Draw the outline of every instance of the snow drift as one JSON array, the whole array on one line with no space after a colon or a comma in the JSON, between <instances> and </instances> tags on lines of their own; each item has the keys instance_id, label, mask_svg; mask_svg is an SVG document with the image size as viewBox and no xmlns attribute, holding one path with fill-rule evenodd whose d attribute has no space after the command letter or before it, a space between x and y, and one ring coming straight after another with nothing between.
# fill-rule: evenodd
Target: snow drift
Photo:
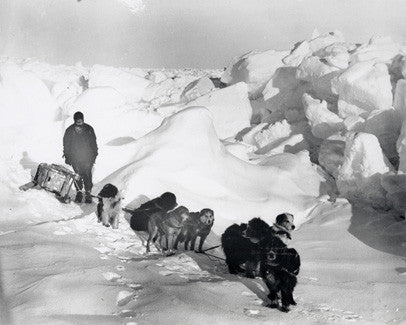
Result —
<instances>
[{"instance_id":1,"label":"snow drift","mask_svg":"<svg viewBox=\"0 0 406 325\"><path fill-rule=\"evenodd\" d=\"M305 219L306 211L314 205L319 196L326 194L322 185L325 181L318 172L316 167L311 164L307 155L282 154L271 158L260 166L253 165L243 162L227 152L217 137L210 112L205 107L189 107L164 120L161 126L126 148L135 154L128 165L108 177L102 182L111 182L120 186L128 203L142 195L155 197L168 190L177 195L179 204L184 205L194 211L209 207L215 211L214 231L218 234L231 223L238 221L246 221L255 216L260 216L271 224L276 215L285 211L289 211L297 216L296 221L300 225Z\"/></svg>"}]
</instances>

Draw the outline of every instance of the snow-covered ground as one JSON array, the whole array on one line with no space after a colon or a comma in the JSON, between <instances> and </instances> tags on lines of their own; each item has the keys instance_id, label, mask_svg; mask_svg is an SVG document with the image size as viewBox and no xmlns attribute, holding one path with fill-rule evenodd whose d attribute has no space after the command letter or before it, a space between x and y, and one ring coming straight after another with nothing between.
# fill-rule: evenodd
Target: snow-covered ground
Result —
<instances>
[{"instance_id":1,"label":"snow-covered ground","mask_svg":"<svg viewBox=\"0 0 406 325\"><path fill-rule=\"evenodd\" d=\"M6 58L0 59L0 213L0 324L149 324L348 323L401 323L406 321L405 288L406 225L404 219L406 208L405 154L406 74L405 47L386 38L373 38L367 45L348 44L340 32L312 36L289 51L250 52L234 59L226 70L149 70L95 66L53 66L44 62ZM218 246L220 235L227 226L259 216L271 224L280 212L294 213L297 227L290 245L300 252L302 265L294 295L298 304L289 313L267 308L266 288L261 280L229 275L222 259L180 250L173 257L163 257L156 249L146 255L143 240L130 229L124 211L117 231L104 227L96 221L95 204L62 204L50 193L40 190L19 191L19 187L30 180L40 162L62 164L62 135L77 110L84 112L86 122L95 128L100 151L94 170L94 195L108 182L117 185L124 197L124 205L133 208L167 190L175 193L179 203L194 211L209 207L215 212L215 224L204 247ZM223 258L221 247L210 254Z\"/></svg>"}]
</instances>

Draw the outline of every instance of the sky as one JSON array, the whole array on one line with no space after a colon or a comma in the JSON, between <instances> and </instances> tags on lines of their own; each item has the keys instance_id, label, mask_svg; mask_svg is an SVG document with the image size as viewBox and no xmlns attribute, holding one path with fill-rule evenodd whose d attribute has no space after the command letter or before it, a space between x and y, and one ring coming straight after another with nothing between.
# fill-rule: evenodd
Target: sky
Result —
<instances>
[{"instance_id":1,"label":"sky","mask_svg":"<svg viewBox=\"0 0 406 325\"><path fill-rule=\"evenodd\" d=\"M406 42L406 0L400 0L127 0L0 0L0 56L10 56L24 58L36 58L50 63L71 65L80 62L86 66L97 64L121 67L160 68L224 68L234 57L252 50L265 50L269 49L288 50L296 42L309 38L316 27L321 33L340 29L348 41L364 43L372 36L390 36L397 41Z\"/></svg>"}]
</instances>

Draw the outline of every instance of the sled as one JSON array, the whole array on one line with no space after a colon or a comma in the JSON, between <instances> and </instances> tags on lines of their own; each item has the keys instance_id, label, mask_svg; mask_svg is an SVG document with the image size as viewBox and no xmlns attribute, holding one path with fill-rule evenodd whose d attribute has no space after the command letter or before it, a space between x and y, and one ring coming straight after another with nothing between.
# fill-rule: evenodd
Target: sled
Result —
<instances>
[{"instance_id":1,"label":"sled","mask_svg":"<svg viewBox=\"0 0 406 325\"><path fill-rule=\"evenodd\" d=\"M56 194L57 199L64 203L70 203L71 199L70 195L73 184L80 179L80 176L72 171L63 166L52 164L41 163L38 167L33 181L26 184L20 187L21 190L27 190L34 187L41 188Z\"/></svg>"}]
</instances>

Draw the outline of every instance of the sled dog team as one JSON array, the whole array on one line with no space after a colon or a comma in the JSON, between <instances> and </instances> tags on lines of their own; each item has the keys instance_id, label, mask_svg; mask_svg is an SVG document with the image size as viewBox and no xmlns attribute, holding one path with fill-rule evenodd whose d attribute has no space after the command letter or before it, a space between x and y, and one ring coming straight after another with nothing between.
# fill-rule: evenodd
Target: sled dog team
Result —
<instances>
[{"instance_id":1,"label":"sled dog team","mask_svg":"<svg viewBox=\"0 0 406 325\"><path fill-rule=\"evenodd\" d=\"M293 214L284 213L277 216L274 224L270 226L260 218L253 218L248 223L234 224L228 227L221 236L221 245L225 255L229 273L234 274L244 273L247 278L261 277L269 290L268 297L271 302L267 305L272 308L277 308L288 313L290 305L296 305L292 295L297 282L297 278L300 268L300 257L296 249L287 247L288 242L291 238L291 232L295 229ZM198 212L190 212L186 207L177 205L176 197L173 193L165 192L160 196L149 201L134 210L122 208L131 215L129 222L132 229L139 234L143 232L148 234L146 246L146 252L150 252L151 242L156 244L167 256L174 255L180 242L184 242L184 249L203 253L203 245L212 228L214 221L214 211L206 207ZM108 227L118 228L118 216L120 212L122 199L117 188L111 184L106 184L98 195L97 216L99 222ZM195 251L197 237L200 237L200 241ZM279 306L279 295L281 300L281 306Z\"/></svg>"}]
</instances>

